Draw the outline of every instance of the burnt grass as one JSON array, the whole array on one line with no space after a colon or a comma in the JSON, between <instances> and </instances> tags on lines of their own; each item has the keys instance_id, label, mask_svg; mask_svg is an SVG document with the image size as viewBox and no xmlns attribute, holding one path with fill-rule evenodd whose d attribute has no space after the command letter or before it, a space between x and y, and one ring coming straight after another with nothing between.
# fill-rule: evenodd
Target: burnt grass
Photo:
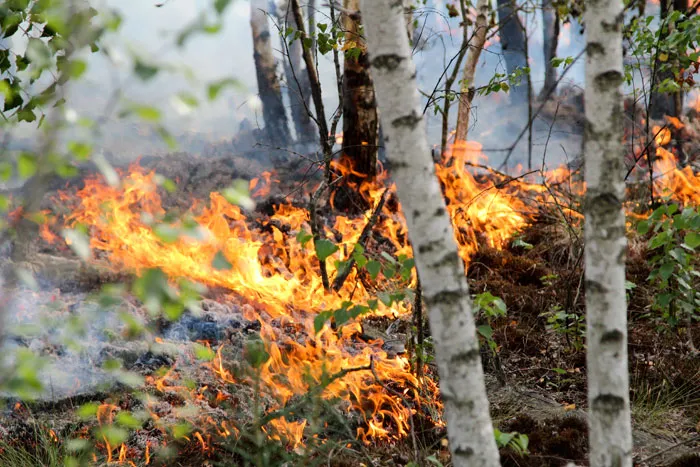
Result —
<instances>
[{"instance_id":1,"label":"burnt grass","mask_svg":"<svg viewBox=\"0 0 700 467\"><path fill-rule=\"evenodd\" d=\"M485 345L482 354L495 425L503 432L518 432L529 436L529 454L523 455L508 447L500 450L503 466L562 466L570 462L584 465L587 461L587 428L583 412L586 407L586 362L583 336L554 331L548 324L548 314L557 309L583 318L585 311L581 230L550 214L542 216L520 234L520 241L499 250L482 245L468 265L467 274L472 295L487 291L503 299L507 306L507 316L493 321L494 339L498 346L497 359ZM637 286L628 293L630 383L635 431L646 435L635 436L635 456L638 464L680 467L700 466L700 457L692 452L699 445L690 443L655 458L648 464L639 462L680 441L696 437L700 428L700 359L689 352L686 335L663 327L652 305L657 290L646 281L651 269L644 239L631 232L628 238L627 279ZM333 465L357 465L370 459L381 465L405 465L414 460L416 448L423 458L433 454L443 463L449 462L444 429L436 427L419 413L415 421L416 447L410 439L368 447L346 439L342 429L330 426L327 433L343 440L337 449L318 447L316 462L333 455ZM146 161L147 165L178 181L181 189L175 194L163 193L167 206L177 210L189 208L193 194L201 199L234 177L252 178L260 170L257 166L244 170L234 164L218 164L218 178L213 180L184 157L174 161ZM225 439L210 439L213 449L204 455L195 441L177 446L178 454L168 465L199 465L211 461L246 463L242 452L261 449L256 440L241 438L235 446ZM27 440L27 449L33 449L30 422L12 413L13 421L3 439ZM267 225L265 220L284 199L280 190L258 206L252 222ZM392 252L390 243L376 231L366 247L369 253ZM293 453L273 443L269 446L271 461L281 463L296 460ZM372 328L386 329L390 323L382 319L367 319L364 324L366 339L372 339ZM410 318L406 317L394 327L396 336L407 340L411 330ZM520 400L523 389L548 401L544 404L526 405ZM67 438L84 424L70 420L62 434ZM70 256L68 250L44 246L43 252ZM367 276L359 276L369 289L379 288ZM54 414L65 410L61 407L42 407L42 411ZM101 283L88 280L80 288L94 289ZM696 344L700 341L700 325L691 330ZM53 203L47 195L44 206L53 209ZM396 205L391 196L386 206ZM212 291L214 301L220 291ZM120 403L129 405L127 396ZM245 395L247 389L235 388ZM420 465L430 464L419 458ZM436 373L430 365L427 372ZM129 278L117 277L120 282Z\"/></svg>"}]
</instances>

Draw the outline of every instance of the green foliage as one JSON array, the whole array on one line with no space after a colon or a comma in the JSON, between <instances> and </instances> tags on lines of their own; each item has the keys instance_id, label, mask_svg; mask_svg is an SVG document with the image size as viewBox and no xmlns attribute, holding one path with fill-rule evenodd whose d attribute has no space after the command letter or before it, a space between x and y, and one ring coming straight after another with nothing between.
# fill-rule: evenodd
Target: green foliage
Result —
<instances>
[{"instance_id":1,"label":"green foliage","mask_svg":"<svg viewBox=\"0 0 700 467\"><path fill-rule=\"evenodd\" d=\"M493 296L490 292L485 292L474 296L473 303L474 312L478 318L482 318L486 320L486 324L478 325L477 330L479 334L486 342L494 354L497 352L498 347L493 337L494 331L492 325L495 320L507 316L507 309L504 301L500 298Z\"/></svg>"},{"instance_id":2,"label":"green foliage","mask_svg":"<svg viewBox=\"0 0 700 467\"><path fill-rule=\"evenodd\" d=\"M677 204L669 204L657 208L648 219L639 223L637 229L640 235L652 234L647 247L655 254L649 260L653 268L648 280L657 286L659 293L655 295L654 309L659 312L664 323L671 328L675 328L683 318L691 321L700 319L700 273L698 269L698 247L700 247L700 209L696 207L687 207L681 211Z\"/></svg>"},{"instance_id":3,"label":"green foliage","mask_svg":"<svg viewBox=\"0 0 700 467\"><path fill-rule=\"evenodd\" d=\"M504 433L497 429L494 429L494 433L498 447L501 448L507 447L511 449L521 456L528 454L529 439L527 435L515 432L509 433Z\"/></svg>"},{"instance_id":4,"label":"green foliage","mask_svg":"<svg viewBox=\"0 0 700 467\"><path fill-rule=\"evenodd\" d=\"M585 315L572 312L568 312L559 305L555 305L548 311L542 314L547 320L547 328L566 337L567 342L574 351L579 351L583 348L586 329Z\"/></svg>"}]
</instances>

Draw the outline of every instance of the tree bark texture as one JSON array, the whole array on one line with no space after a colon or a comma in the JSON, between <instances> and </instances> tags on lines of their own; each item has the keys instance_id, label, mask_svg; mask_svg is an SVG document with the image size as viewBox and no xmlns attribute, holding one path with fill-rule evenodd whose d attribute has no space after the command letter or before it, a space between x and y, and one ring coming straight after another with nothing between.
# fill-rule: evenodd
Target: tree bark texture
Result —
<instances>
[{"instance_id":1,"label":"tree bark texture","mask_svg":"<svg viewBox=\"0 0 700 467\"><path fill-rule=\"evenodd\" d=\"M435 343L441 390L444 403L452 461L455 466L483 467L500 465L490 417L479 348L464 267L458 253L453 230L437 178L426 136L426 129L421 110L415 69L405 28L401 2L394 0L362 0L362 8L372 74L375 85L387 153L398 194L405 214Z\"/></svg>"},{"instance_id":2,"label":"tree bark texture","mask_svg":"<svg viewBox=\"0 0 700 467\"><path fill-rule=\"evenodd\" d=\"M513 0L497 0L499 24L499 36L508 75L512 74L518 69L528 67L525 44L525 30L518 16L517 3ZM529 82L529 75L522 77L519 85L511 87L510 94L512 103L519 106L527 103Z\"/></svg>"},{"instance_id":3,"label":"tree bark texture","mask_svg":"<svg viewBox=\"0 0 700 467\"><path fill-rule=\"evenodd\" d=\"M667 79L673 79L674 76L672 70L667 71L655 71L652 85L651 98L649 113L652 119L661 119L666 115L679 117L682 111L682 93L661 93L656 90L660 83ZM674 28L673 22L669 20L669 15L675 10L683 12L687 9L688 5L686 0L660 0L660 19L665 28L661 33L661 41L665 40ZM658 52L654 66L656 70L664 64L658 57Z\"/></svg>"},{"instance_id":4,"label":"tree bark texture","mask_svg":"<svg viewBox=\"0 0 700 467\"><path fill-rule=\"evenodd\" d=\"M476 7L477 16L472 37L464 67L461 85L457 122L455 137L455 141L467 141L471 109L474 96L476 91L475 84L475 78L476 68L480 55L485 43L488 30L488 20L490 5L490 0L478 0ZM466 21L466 17L462 20Z\"/></svg>"},{"instance_id":5,"label":"tree bark texture","mask_svg":"<svg viewBox=\"0 0 700 467\"><path fill-rule=\"evenodd\" d=\"M266 13L268 5L267 0L251 0L251 24L254 46L254 56L259 96L262 103L265 132L269 140L281 144L287 144L290 140L290 135L286 113L283 103L279 82L276 72L276 65L272 49L270 31Z\"/></svg>"},{"instance_id":6,"label":"tree bark texture","mask_svg":"<svg viewBox=\"0 0 700 467\"><path fill-rule=\"evenodd\" d=\"M315 141L315 130L309 114L310 108L311 88L307 72L302 69L302 46L300 40L293 40L291 43L287 42L288 56L284 62L284 67L290 103L291 114L295 128L297 141L303 143ZM278 16L282 26L298 29L289 1L281 1L278 10ZM288 40L283 36L282 41Z\"/></svg>"},{"instance_id":7,"label":"tree bark texture","mask_svg":"<svg viewBox=\"0 0 700 467\"><path fill-rule=\"evenodd\" d=\"M587 37L585 81L585 111L586 123L584 143L586 194L584 209L585 219L585 267L587 334L587 363L590 441L590 466L595 467L630 467L632 444L628 374L625 269L626 237L623 203L625 194L623 146L623 103L621 87L623 80L623 52L622 48L623 0L588 0L584 15Z\"/></svg>"},{"instance_id":8,"label":"tree bark texture","mask_svg":"<svg viewBox=\"0 0 700 467\"><path fill-rule=\"evenodd\" d=\"M543 32L543 45L545 73L544 85L540 95L544 97L550 94L556 86L557 76L556 68L552 64L552 59L556 57L558 42L558 38L560 31L558 8L553 4L552 0L542 0Z\"/></svg>"},{"instance_id":9,"label":"tree bark texture","mask_svg":"<svg viewBox=\"0 0 700 467\"><path fill-rule=\"evenodd\" d=\"M343 96L343 153L353 168L353 172L350 176L351 182L360 183L365 180L369 181L375 179L378 144L378 119L374 87L369 70L369 60L364 39L361 35L361 17L359 0L344 0L344 10L342 18L346 44L353 42L360 54L350 56L346 53L344 61Z\"/></svg>"}]
</instances>

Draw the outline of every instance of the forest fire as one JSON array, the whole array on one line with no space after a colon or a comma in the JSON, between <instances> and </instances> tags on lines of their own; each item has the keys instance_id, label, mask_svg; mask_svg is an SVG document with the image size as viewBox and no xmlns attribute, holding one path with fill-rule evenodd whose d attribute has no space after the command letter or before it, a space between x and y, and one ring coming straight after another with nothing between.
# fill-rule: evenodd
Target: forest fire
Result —
<instances>
[{"instance_id":1,"label":"forest fire","mask_svg":"<svg viewBox=\"0 0 700 467\"><path fill-rule=\"evenodd\" d=\"M163 237L163 223L167 214L157 188L157 175L133 164L119 187L111 187L98 177L88 178L76 198L59 192L62 203L74 209L63 220L49 219L43 231L46 241L55 241L54 224L73 227L79 224L90 226L90 245L99 258L106 256L113 269L138 273L150 268L159 268L171 278L180 278L226 290L246 303L242 309L246 319L260 323L260 335L268 358L258 368L262 391L277 402L273 410L280 410L294 398L323 386L320 397L343 400L345 409L359 413L363 419L356 433L361 441L395 440L408 436L415 413L432 414L432 424L441 425L438 385L430 376L415 376L408 356L387 354L381 339L365 341L360 323L354 320L337 329L327 323L317 332L316 318L323 311L347 308L349 302L367 305L384 285L373 283L354 269L336 293L324 289L315 252L298 241L299 234L311 231L308 210L288 203L276 206L274 214L253 225L252 216L226 200L222 194L212 192L208 206L197 199L189 214L197 228L187 230L182 222L169 227L186 232L179 238ZM515 235L535 219L537 203L557 203L567 215L578 212L562 201L565 192L579 198L584 188L565 167L546 173L543 185L477 169L484 158L479 143L469 142L455 146L446 160L436 166L454 225L462 259L467 263L482 243L494 248L505 247ZM340 236L339 250L330 256L327 266L329 277L338 276L339 261L349 257L359 240L361 231L382 197L386 185L394 192L385 171L376 183L358 188L371 207L363 218L336 216L332 226L322 226L328 239ZM697 187L700 181L690 168L676 169L674 155L660 146L669 142L664 134L657 151L657 191L670 190L680 202L698 202ZM400 207L385 204L375 228L381 238L392 245L394 255L412 256ZM265 429L272 439L282 440L291 448L303 447L307 420L288 420L282 416L269 421ZM410 312L410 305L401 301L385 304L377 300L367 316L395 318ZM255 383L249 376L240 382L224 365L220 346L208 368L224 383ZM157 391L193 391L183 386L170 373L146 379ZM268 196L273 174L249 182L255 196ZM238 434L234 420L211 428L226 436ZM205 452L209 445L200 431L191 436ZM212 262L221 254L231 267L215 267ZM415 273L402 285L415 288ZM203 399L202 390L192 397ZM109 453L119 448L107 445Z\"/></svg>"}]
</instances>

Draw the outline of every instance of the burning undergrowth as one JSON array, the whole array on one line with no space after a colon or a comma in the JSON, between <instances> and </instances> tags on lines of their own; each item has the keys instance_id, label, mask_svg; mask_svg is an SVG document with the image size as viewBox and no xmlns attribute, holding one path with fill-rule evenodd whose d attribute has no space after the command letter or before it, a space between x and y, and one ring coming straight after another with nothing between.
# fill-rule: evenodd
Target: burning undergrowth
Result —
<instances>
[{"instance_id":1,"label":"burning undergrowth","mask_svg":"<svg viewBox=\"0 0 700 467\"><path fill-rule=\"evenodd\" d=\"M92 372L101 367L119 383L141 388L93 406L102 455L112 460L147 462L155 451L166 448L205 457L221 455L223 445L236 439L236 456L259 443L249 435L257 431L293 452L334 439L380 444L420 435L423 444L439 439L443 427L436 376L431 364L417 372L415 343L409 338L417 279L410 266L411 250L400 208L386 175L357 189L370 208L361 216L334 215L328 205L320 201L311 213L306 204L285 201L274 172L250 181L249 188L261 202L254 211L231 204L238 192L207 192L220 187L207 184L204 191L188 188L204 183L207 177L171 182L136 164L122 173L119 185L109 185L101 176L91 176L55 196L48 207L43 232L46 252L62 249L61 229L86 227L92 254L91 265L106 282L117 273L133 285L129 298L115 306L121 323L104 322L103 303L80 294L56 293L58 303L45 311L55 319L95 314L100 332L84 336L89 348L70 352L54 330L42 338L42 351L69 367L73 359ZM474 293L488 291L503 299L513 314L491 323L508 365L518 364L521 354L542 353L541 336L552 307L558 304L574 315L581 313L581 226L580 201L584 188L577 176L564 168L516 179L484 167L478 143L457 146L437 168ZM655 191L668 191L685 203L697 202L697 177L691 170L659 165ZM121 412L142 414L128 439L108 431ZM580 369L584 363L560 357L561 349L545 348L546 366ZM75 396L88 377L71 370L60 397ZM50 292L39 292L32 303L51 303ZM193 295L184 307L175 302L183 293ZM660 150L658 165L673 162ZM538 382L547 385L550 375Z\"/></svg>"}]
</instances>

